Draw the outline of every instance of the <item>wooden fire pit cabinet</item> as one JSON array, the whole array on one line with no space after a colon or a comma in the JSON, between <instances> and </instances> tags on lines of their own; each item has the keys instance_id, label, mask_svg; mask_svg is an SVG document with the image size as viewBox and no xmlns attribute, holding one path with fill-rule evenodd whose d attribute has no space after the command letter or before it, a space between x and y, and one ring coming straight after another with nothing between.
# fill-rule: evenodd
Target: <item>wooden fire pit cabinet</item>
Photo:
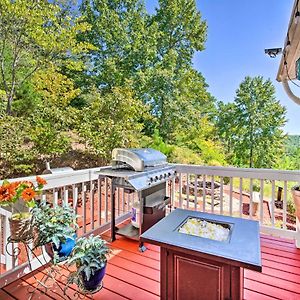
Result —
<instances>
[{"instance_id":1,"label":"wooden fire pit cabinet","mask_svg":"<svg viewBox=\"0 0 300 300\"><path fill-rule=\"evenodd\" d=\"M161 247L160 255L161 257L161 300L212 300L216 299L221 300L229 300L243 299L243 269L245 268L261 272L262 268L261 263L259 224L258 222L244 219L179 209L176 209L166 217L160 221L141 235L141 240ZM219 241L179 232L179 230L182 226L189 218L196 218L221 225L229 230L229 237L224 241Z\"/></svg>"}]
</instances>

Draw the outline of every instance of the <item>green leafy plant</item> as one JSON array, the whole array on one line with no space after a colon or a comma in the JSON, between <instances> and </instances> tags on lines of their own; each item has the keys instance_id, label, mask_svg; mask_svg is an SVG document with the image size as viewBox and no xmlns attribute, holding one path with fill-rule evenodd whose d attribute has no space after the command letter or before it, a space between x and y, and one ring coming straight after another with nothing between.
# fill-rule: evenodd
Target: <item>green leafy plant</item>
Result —
<instances>
[{"instance_id":1,"label":"green leafy plant","mask_svg":"<svg viewBox=\"0 0 300 300\"><path fill-rule=\"evenodd\" d=\"M74 211L71 207L67 205L51 207L50 205L42 201L39 205L32 210L33 216L33 224L36 229L38 233L35 242L35 246L39 246L44 245L48 243L53 243L58 250L60 244L65 242L67 238L74 238L75 231L78 226L76 222L77 216Z\"/></svg>"},{"instance_id":2,"label":"green leafy plant","mask_svg":"<svg viewBox=\"0 0 300 300\"><path fill-rule=\"evenodd\" d=\"M252 188L254 192L260 192L260 185L259 185L255 183L254 183Z\"/></svg>"},{"instance_id":3,"label":"green leafy plant","mask_svg":"<svg viewBox=\"0 0 300 300\"><path fill-rule=\"evenodd\" d=\"M78 239L74 248L68 260L69 267L70 266L75 264L77 268L76 272L72 274L72 279L73 283L81 279L83 272L87 280L88 280L99 270L105 266L107 261L107 257L111 250L108 247L106 241L97 236L90 235L89 237L83 237Z\"/></svg>"}]
</instances>

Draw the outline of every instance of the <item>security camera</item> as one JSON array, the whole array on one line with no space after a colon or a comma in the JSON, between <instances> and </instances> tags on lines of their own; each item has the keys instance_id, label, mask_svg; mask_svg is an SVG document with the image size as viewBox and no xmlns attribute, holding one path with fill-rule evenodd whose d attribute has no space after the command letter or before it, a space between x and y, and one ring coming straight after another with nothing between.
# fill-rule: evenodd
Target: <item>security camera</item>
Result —
<instances>
[{"instance_id":1,"label":"security camera","mask_svg":"<svg viewBox=\"0 0 300 300\"><path fill-rule=\"evenodd\" d=\"M265 49L265 54L269 55L271 58L275 58L278 54L282 53L282 48L272 48L270 49Z\"/></svg>"}]
</instances>

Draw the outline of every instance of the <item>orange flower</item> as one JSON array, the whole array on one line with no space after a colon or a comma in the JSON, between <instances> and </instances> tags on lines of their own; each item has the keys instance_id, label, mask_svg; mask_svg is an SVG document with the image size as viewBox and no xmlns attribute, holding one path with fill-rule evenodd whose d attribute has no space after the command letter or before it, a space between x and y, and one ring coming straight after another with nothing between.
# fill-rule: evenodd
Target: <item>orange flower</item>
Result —
<instances>
[{"instance_id":1,"label":"orange flower","mask_svg":"<svg viewBox=\"0 0 300 300\"><path fill-rule=\"evenodd\" d=\"M5 184L0 187L0 202L7 201L11 201L14 196L15 196L16 192L14 187L10 184Z\"/></svg>"},{"instance_id":2,"label":"orange flower","mask_svg":"<svg viewBox=\"0 0 300 300\"><path fill-rule=\"evenodd\" d=\"M32 182L30 181L23 181L19 183L27 186L27 188L32 188L34 186Z\"/></svg>"},{"instance_id":3,"label":"orange flower","mask_svg":"<svg viewBox=\"0 0 300 300\"><path fill-rule=\"evenodd\" d=\"M14 182L10 184L11 188L16 190L19 186L21 183L20 181L15 181L17 182Z\"/></svg>"},{"instance_id":4,"label":"orange flower","mask_svg":"<svg viewBox=\"0 0 300 300\"><path fill-rule=\"evenodd\" d=\"M21 195L24 201L30 201L35 197L36 193L32 188L25 188L22 193Z\"/></svg>"},{"instance_id":5,"label":"orange flower","mask_svg":"<svg viewBox=\"0 0 300 300\"><path fill-rule=\"evenodd\" d=\"M37 176L36 175L36 180L38 184L39 185L43 185L47 184L47 182L44 178Z\"/></svg>"}]
</instances>

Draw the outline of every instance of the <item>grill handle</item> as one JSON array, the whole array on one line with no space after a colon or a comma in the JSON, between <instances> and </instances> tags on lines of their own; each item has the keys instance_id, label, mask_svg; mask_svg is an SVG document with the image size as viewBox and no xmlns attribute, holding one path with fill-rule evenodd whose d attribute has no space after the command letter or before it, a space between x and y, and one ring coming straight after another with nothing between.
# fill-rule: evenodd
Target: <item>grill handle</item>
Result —
<instances>
[{"instance_id":1,"label":"grill handle","mask_svg":"<svg viewBox=\"0 0 300 300\"><path fill-rule=\"evenodd\" d=\"M165 210L166 207L169 203L170 205L171 200L170 197L164 197L163 201L157 204L157 202L155 205L151 206L145 206L144 209L144 214L153 214L156 212L154 211L161 210Z\"/></svg>"}]
</instances>

